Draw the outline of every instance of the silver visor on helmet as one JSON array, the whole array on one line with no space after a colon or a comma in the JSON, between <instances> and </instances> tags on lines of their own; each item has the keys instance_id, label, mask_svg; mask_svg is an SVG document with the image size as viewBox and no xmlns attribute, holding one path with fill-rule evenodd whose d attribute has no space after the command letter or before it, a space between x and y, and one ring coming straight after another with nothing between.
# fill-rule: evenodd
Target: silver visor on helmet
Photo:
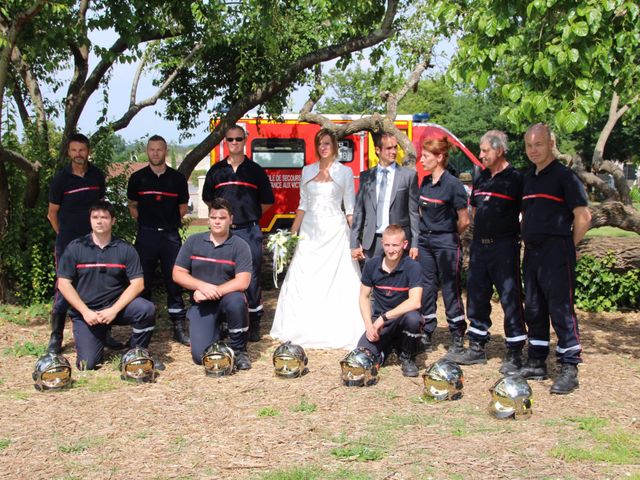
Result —
<instances>
[{"instance_id":1,"label":"silver visor on helmet","mask_svg":"<svg viewBox=\"0 0 640 480\"><path fill-rule=\"evenodd\" d=\"M234 370L235 358L234 351L223 342L215 342L206 348L202 356L202 362L206 375L218 377L232 374Z\"/></svg>"},{"instance_id":2,"label":"silver visor on helmet","mask_svg":"<svg viewBox=\"0 0 640 480\"><path fill-rule=\"evenodd\" d=\"M40 357L37 361L32 376L35 388L40 391L49 390L57 390L69 387L71 384L71 367L67 358L60 354L48 352Z\"/></svg>"},{"instance_id":3,"label":"silver visor on helmet","mask_svg":"<svg viewBox=\"0 0 640 480\"><path fill-rule=\"evenodd\" d=\"M378 380L379 363L374 354L369 350L363 347L358 347L348 353L340 363L341 367L343 383L347 386L370 386L376 384Z\"/></svg>"},{"instance_id":4,"label":"silver visor on helmet","mask_svg":"<svg viewBox=\"0 0 640 480\"><path fill-rule=\"evenodd\" d=\"M457 400L463 396L463 391L464 376L460 367L456 363L443 359L437 361L430 366L423 375L424 388L423 397L439 401L446 400Z\"/></svg>"},{"instance_id":5,"label":"silver visor on helmet","mask_svg":"<svg viewBox=\"0 0 640 480\"><path fill-rule=\"evenodd\" d=\"M303 348L300 346L287 341L277 347L273 354L272 359L276 376L283 378L295 378L302 375L307 371L306 366L308 362L308 359Z\"/></svg>"},{"instance_id":6,"label":"silver visor on helmet","mask_svg":"<svg viewBox=\"0 0 640 480\"><path fill-rule=\"evenodd\" d=\"M491 399L488 406L489 412L498 418L503 419L509 418L522 419L527 419L532 415L533 394L532 390L526 379L520 376L507 376L497 381L489 390L491 394Z\"/></svg>"},{"instance_id":7,"label":"silver visor on helmet","mask_svg":"<svg viewBox=\"0 0 640 480\"><path fill-rule=\"evenodd\" d=\"M121 379L142 383L145 382L154 382L156 373L155 367L155 363L148 351L141 347L134 347L126 352L122 357L120 365L121 375Z\"/></svg>"}]
</instances>

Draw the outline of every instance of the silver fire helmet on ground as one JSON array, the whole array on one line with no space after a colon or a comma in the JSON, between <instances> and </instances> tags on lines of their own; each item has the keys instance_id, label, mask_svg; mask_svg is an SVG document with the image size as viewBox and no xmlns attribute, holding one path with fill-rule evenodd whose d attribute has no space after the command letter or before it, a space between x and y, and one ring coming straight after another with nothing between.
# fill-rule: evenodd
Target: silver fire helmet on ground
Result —
<instances>
[{"instance_id":1,"label":"silver fire helmet on ground","mask_svg":"<svg viewBox=\"0 0 640 480\"><path fill-rule=\"evenodd\" d=\"M134 347L129 350L122 356L120 364L121 379L133 381L141 383L154 382L156 374L155 363L148 351L141 347Z\"/></svg>"},{"instance_id":2,"label":"silver fire helmet on ground","mask_svg":"<svg viewBox=\"0 0 640 480\"><path fill-rule=\"evenodd\" d=\"M38 391L51 390L58 390L71 386L71 366L67 358L60 354L49 352L40 357L37 361L32 376L35 383L34 386Z\"/></svg>"},{"instance_id":3,"label":"silver fire helmet on ground","mask_svg":"<svg viewBox=\"0 0 640 480\"><path fill-rule=\"evenodd\" d=\"M232 374L234 370L235 360L235 353L225 342L215 342L206 348L202 356L202 364L205 370L206 375L218 377Z\"/></svg>"},{"instance_id":4,"label":"silver fire helmet on ground","mask_svg":"<svg viewBox=\"0 0 640 480\"><path fill-rule=\"evenodd\" d=\"M509 418L522 419L526 419L530 417L532 413L533 393L531 388L527 381L521 376L507 376L497 381L489 390L491 394L491 399L488 406L489 412L498 418L503 419Z\"/></svg>"},{"instance_id":5,"label":"silver fire helmet on ground","mask_svg":"<svg viewBox=\"0 0 640 480\"><path fill-rule=\"evenodd\" d=\"M464 375L462 369L455 363L444 358L433 363L426 371L423 375L424 389L423 396L427 398L432 398L438 401L447 400L457 400L461 398L463 394Z\"/></svg>"},{"instance_id":6,"label":"silver fire helmet on ground","mask_svg":"<svg viewBox=\"0 0 640 480\"><path fill-rule=\"evenodd\" d=\"M278 346L274 352L272 358L276 375L283 378L293 378L301 376L307 371L306 366L308 362L308 359L303 348L288 341Z\"/></svg>"},{"instance_id":7,"label":"silver fire helmet on ground","mask_svg":"<svg viewBox=\"0 0 640 480\"><path fill-rule=\"evenodd\" d=\"M370 386L376 384L378 380L378 372L380 367L379 362L374 354L366 348L362 347L358 347L346 355L340 362L343 382L346 386Z\"/></svg>"}]
</instances>

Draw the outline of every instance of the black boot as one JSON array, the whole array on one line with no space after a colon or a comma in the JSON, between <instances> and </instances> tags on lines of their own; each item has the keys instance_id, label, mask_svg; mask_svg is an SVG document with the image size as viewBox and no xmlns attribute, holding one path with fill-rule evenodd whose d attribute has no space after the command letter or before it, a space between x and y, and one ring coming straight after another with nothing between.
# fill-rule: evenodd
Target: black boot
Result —
<instances>
[{"instance_id":1,"label":"black boot","mask_svg":"<svg viewBox=\"0 0 640 480\"><path fill-rule=\"evenodd\" d=\"M520 369L519 374L526 379L537 380L544 380L548 378L547 368L545 359L536 359L528 358L526 364Z\"/></svg>"},{"instance_id":2,"label":"black boot","mask_svg":"<svg viewBox=\"0 0 640 480\"><path fill-rule=\"evenodd\" d=\"M123 349L127 347L127 345L116 340L112 335L112 329L110 325L108 329L107 328L107 333L105 343L106 347L107 347L112 350L119 350Z\"/></svg>"},{"instance_id":3,"label":"black boot","mask_svg":"<svg viewBox=\"0 0 640 480\"><path fill-rule=\"evenodd\" d=\"M249 370L252 365L248 353L245 351L235 351L235 365L238 370Z\"/></svg>"},{"instance_id":4,"label":"black boot","mask_svg":"<svg viewBox=\"0 0 640 480\"><path fill-rule=\"evenodd\" d=\"M468 347L460 357L453 361L459 364L463 365L486 364L487 360L484 344L470 340L469 345L469 349Z\"/></svg>"},{"instance_id":5,"label":"black boot","mask_svg":"<svg viewBox=\"0 0 640 480\"><path fill-rule=\"evenodd\" d=\"M66 313L63 314L61 313L52 312L50 319L51 327L51 331L50 340L47 349L48 352L57 354L61 354L62 350L63 334L66 317Z\"/></svg>"},{"instance_id":6,"label":"black boot","mask_svg":"<svg viewBox=\"0 0 640 480\"><path fill-rule=\"evenodd\" d=\"M432 333L423 332L418 343L417 347L419 352L429 353L433 351L432 340Z\"/></svg>"},{"instance_id":7,"label":"black boot","mask_svg":"<svg viewBox=\"0 0 640 480\"><path fill-rule=\"evenodd\" d=\"M249 342L257 342L261 340L260 329L260 320L261 319L257 318L250 319L249 332L249 339L248 337Z\"/></svg>"},{"instance_id":8,"label":"black boot","mask_svg":"<svg viewBox=\"0 0 640 480\"><path fill-rule=\"evenodd\" d=\"M186 317L171 317L173 324L173 339L178 342L189 347L190 343L190 339L187 330L186 321Z\"/></svg>"},{"instance_id":9,"label":"black boot","mask_svg":"<svg viewBox=\"0 0 640 480\"><path fill-rule=\"evenodd\" d=\"M500 366L499 372L505 376L511 376L519 374L522 367L522 347L517 347L515 348L507 348L506 354L501 367Z\"/></svg>"},{"instance_id":10,"label":"black boot","mask_svg":"<svg viewBox=\"0 0 640 480\"><path fill-rule=\"evenodd\" d=\"M464 336L452 335L451 345L450 346L447 353L443 358L457 363L462 357L465 351L464 346Z\"/></svg>"},{"instance_id":11,"label":"black boot","mask_svg":"<svg viewBox=\"0 0 640 480\"><path fill-rule=\"evenodd\" d=\"M408 377L417 377L419 373L419 370L415 363L414 359L408 354L402 351L399 356L399 361L401 365L401 369L403 376Z\"/></svg>"},{"instance_id":12,"label":"black boot","mask_svg":"<svg viewBox=\"0 0 640 480\"><path fill-rule=\"evenodd\" d=\"M551 387L549 391L553 394L569 394L579 386L577 365L564 363L566 364L562 364L561 371Z\"/></svg>"}]
</instances>

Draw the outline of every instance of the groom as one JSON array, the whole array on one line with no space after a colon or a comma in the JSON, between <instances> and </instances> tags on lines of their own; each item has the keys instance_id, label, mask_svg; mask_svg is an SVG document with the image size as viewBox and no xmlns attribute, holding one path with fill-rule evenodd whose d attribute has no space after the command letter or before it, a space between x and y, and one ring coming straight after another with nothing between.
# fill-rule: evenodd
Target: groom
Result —
<instances>
[{"instance_id":1,"label":"groom","mask_svg":"<svg viewBox=\"0 0 640 480\"><path fill-rule=\"evenodd\" d=\"M360 188L357 195L353 218L350 242L352 258L361 260L383 254L382 235L388 224L397 224L403 228L410 247L409 256L413 259L417 258L418 251L419 219L417 202L418 198L418 184L416 171L398 166L396 160L398 149L397 139L390 133L385 132L375 138L375 151L379 159L378 166L362 172L360 179Z\"/></svg>"}]
</instances>

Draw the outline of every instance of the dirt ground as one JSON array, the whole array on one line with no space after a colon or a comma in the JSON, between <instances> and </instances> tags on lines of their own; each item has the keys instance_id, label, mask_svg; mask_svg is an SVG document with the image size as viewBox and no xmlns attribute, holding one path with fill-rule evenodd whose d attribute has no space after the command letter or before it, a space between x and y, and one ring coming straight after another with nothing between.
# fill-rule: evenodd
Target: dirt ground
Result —
<instances>
[{"instance_id":1,"label":"dirt ground","mask_svg":"<svg viewBox=\"0 0 640 480\"><path fill-rule=\"evenodd\" d=\"M362 479L570 478L575 479L640 478L640 436L637 407L640 403L640 313L580 314L585 363L580 367L580 389L568 396L550 396L551 380L531 383L534 393L534 414L527 421L497 420L487 414L488 388L499 378L498 369L504 352L500 306L494 304L494 325L488 365L465 367L464 397L457 402L421 402L422 380L404 378L395 362L383 369L377 386L366 388L341 387L338 362L345 352L308 350L310 372L300 379L282 380L274 377L270 356L277 344L267 337L278 291L268 289L262 341L249 346L253 369L220 379L205 377L202 368L192 364L188 348L171 341L165 312L149 349L166 363L155 384L136 385L122 382L112 360L96 372L73 372L74 388L61 392L38 393L32 387L33 356L17 357L10 348L17 343L45 344L49 333L45 318L36 318L23 327L0 318L0 478L126 479L131 478L258 478L281 479L331 478ZM436 335L437 350L418 358L421 367L445 354L446 331L442 320ZM65 332L65 356L76 362L69 324ZM123 341L129 336L126 327L116 327L115 336ZM555 377L556 367L550 358L550 370Z\"/></svg>"}]
</instances>

